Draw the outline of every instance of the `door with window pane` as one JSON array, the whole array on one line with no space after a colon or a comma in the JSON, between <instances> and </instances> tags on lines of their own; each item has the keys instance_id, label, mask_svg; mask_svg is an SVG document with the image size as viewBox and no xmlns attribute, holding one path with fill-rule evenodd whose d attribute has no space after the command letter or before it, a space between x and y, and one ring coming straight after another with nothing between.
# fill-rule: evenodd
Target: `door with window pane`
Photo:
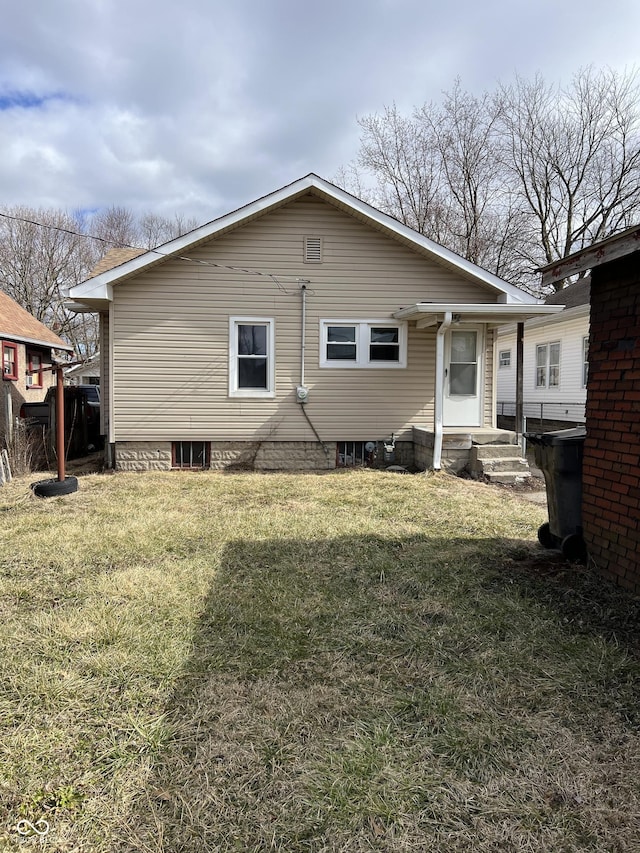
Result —
<instances>
[{"instance_id":1,"label":"door with window pane","mask_svg":"<svg viewBox=\"0 0 640 853\"><path fill-rule=\"evenodd\" d=\"M466 328L452 329L447 334L445 351L444 426L481 426L481 349L483 342L482 328Z\"/></svg>"}]
</instances>

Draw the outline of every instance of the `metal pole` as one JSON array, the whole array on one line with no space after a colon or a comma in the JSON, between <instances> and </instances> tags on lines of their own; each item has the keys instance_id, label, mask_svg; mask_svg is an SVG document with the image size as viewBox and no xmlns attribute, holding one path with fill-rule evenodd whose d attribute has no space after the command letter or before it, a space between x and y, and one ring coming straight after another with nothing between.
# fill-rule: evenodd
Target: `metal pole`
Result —
<instances>
[{"instance_id":1,"label":"metal pole","mask_svg":"<svg viewBox=\"0 0 640 853\"><path fill-rule=\"evenodd\" d=\"M516 440L519 440L523 431L523 356L524 322L518 322L517 327L516 360L516 401L515 422Z\"/></svg>"},{"instance_id":2,"label":"metal pole","mask_svg":"<svg viewBox=\"0 0 640 853\"><path fill-rule=\"evenodd\" d=\"M56 442L58 481L65 481L65 450L64 446L65 442L64 425L64 400L63 367L59 365L54 368L56 372L57 379L56 394Z\"/></svg>"}]
</instances>

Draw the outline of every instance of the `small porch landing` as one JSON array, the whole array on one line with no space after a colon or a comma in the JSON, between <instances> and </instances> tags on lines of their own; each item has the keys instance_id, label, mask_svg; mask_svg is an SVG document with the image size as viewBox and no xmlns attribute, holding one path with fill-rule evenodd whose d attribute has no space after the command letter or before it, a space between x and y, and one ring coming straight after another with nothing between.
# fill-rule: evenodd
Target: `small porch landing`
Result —
<instances>
[{"instance_id":1,"label":"small porch landing","mask_svg":"<svg viewBox=\"0 0 640 853\"><path fill-rule=\"evenodd\" d=\"M466 469L475 479L486 478L489 482L510 483L520 482L531 476L527 461L522 457L521 448L516 442L517 436L515 432L493 428L481 428L466 430L459 428L444 428L443 435L441 464L443 469L457 474ZM415 465L426 470L433 467L434 430L414 426L413 431Z\"/></svg>"}]
</instances>

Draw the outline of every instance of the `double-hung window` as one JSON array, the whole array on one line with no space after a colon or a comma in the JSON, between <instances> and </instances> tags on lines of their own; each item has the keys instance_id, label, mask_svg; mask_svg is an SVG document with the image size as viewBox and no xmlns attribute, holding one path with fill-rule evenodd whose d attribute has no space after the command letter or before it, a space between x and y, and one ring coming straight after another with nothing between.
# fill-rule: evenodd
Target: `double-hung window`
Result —
<instances>
[{"instance_id":1,"label":"double-hung window","mask_svg":"<svg viewBox=\"0 0 640 853\"><path fill-rule=\"evenodd\" d=\"M340 368L391 368L406 367L406 325L395 321L377 320L352 321L348 320L323 320L321 324L320 347L320 366Z\"/></svg>"},{"instance_id":2,"label":"double-hung window","mask_svg":"<svg viewBox=\"0 0 640 853\"><path fill-rule=\"evenodd\" d=\"M6 342L2 342L2 374L4 379L11 380L18 380L18 348L17 344Z\"/></svg>"},{"instance_id":3,"label":"double-hung window","mask_svg":"<svg viewBox=\"0 0 640 853\"><path fill-rule=\"evenodd\" d=\"M34 388L42 388L43 386L42 356L38 353L30 352L28 354L28 360L27 387Z\"/></svg>"},{"instance_id":4,"label":"double-hung window","mask_svg":"<svg viewBox=\"0 0 640 853\"><path fill-rule=\"evenodd\" d=\"M499 368L511 368L511 350L503 350L499 352Z\"/></svg>"},{"instance_id":5,"label":"double-hung window","mask_svg":"<svg viewBox=\"0 0 640 853\"><path fill-rule=\"evenodd\" d=\"M275 396L275 365L274 320L254 317L231 317L229 339L229 395L236 397L271 398Z\"/></svg>"},{"instance_id":6,"label":"double-hung window","mask_svg":"<svg viewBox=\"0 0 640 853\"><path fill-rule=\"evenodd\" d=\"M560 368L560 342L537 345L536 350L536 388L555 388L559 387Z\"/></svg>"}]
</instances>

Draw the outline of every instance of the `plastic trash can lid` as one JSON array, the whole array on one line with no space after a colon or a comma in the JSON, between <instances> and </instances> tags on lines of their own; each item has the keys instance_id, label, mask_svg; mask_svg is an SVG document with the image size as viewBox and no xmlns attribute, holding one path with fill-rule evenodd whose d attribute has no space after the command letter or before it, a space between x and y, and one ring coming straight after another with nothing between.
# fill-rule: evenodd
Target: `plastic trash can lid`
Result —
<instances>
[{"instance_id":1,"label":"plastic trash can lid","mask_svg":"<svg viewBox=\"0 0 640 853\"><path fill-rule=\"evenodd\" d=\"M578 444L583 442L586 436L586 428L582 426L576 428L539 433L528 432L524 434L524 437L533 444L551 446L563 443L573 443Z\"/></svg>"}]
</instances>

